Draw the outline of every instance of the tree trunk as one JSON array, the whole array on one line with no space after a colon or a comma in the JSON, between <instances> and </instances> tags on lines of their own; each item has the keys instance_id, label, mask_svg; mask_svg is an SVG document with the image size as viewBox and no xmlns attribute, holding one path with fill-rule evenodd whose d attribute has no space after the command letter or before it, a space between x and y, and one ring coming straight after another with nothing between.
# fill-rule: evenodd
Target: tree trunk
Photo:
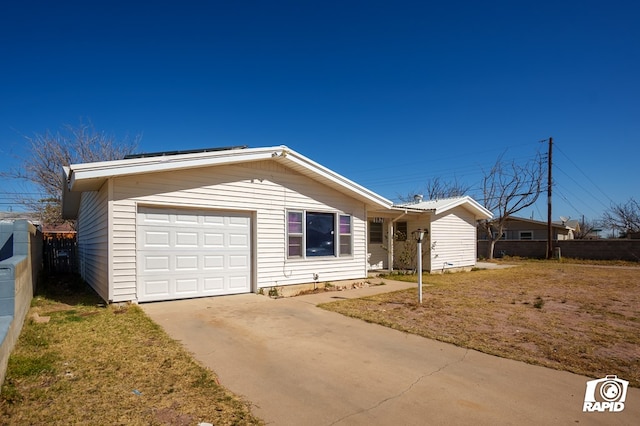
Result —
<instances>
[{"instance_id":1,"label":"tree trunk","mask_svg":"<svg viewBox=\"0 0 640 426\"><path fill-rule=\"evenodd\" d=\"M488 258L489 260L493 260L494 258L494 247L495 249L496 240L492 240L494 239L490 240Z\"/></svg>"}]
</instances>

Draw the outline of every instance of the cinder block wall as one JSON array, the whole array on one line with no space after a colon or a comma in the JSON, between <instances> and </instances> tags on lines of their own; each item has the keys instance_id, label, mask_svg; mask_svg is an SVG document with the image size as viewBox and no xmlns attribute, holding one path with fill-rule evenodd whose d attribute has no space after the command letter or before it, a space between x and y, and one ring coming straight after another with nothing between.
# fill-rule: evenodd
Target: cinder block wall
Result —
<instances>
[{"instance_id":1,"label":"cinder block wall","mask_svg":"<svg viewBox=\"0 0 640 426\"><path fill-rule=\"evenodd\" d=\"M619 260L640 261L640 240L622 239L602 239L600 240L562 240L553 242L553 248L560 247L561 257L596 260ZM522 241L518 240L496 241L494 252L494 257L499 258L503 254L509 256L517 256L529 258L546 258L547 241L543 240ZM478 241L478 256L482 258L488 258L489 241Z\"/></svg>"},{"instance_id":2,"label":"cinder block wall","mask_svg":"<svg viewBox=\"0 0 640 426\"><path fill-rule=\"evenodd\" d=\"M25 220L20 220L13 223L13 256L0 262L0 385L4 380L9 356L14 347L22 328L32 300L42 263L42 235L32 224Z\"/></svg>"}]
</instances>

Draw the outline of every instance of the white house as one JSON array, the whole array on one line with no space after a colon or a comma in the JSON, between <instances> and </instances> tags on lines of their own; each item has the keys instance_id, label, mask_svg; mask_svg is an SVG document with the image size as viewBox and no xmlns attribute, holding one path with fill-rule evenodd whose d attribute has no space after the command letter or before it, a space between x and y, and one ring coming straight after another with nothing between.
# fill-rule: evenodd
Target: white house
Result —
<instances>
[{"instance_id":1,"label":"white house","mask_svg":"<svg viewBox=\"0 0 640 426\"><path fill-rule=\"evenodd\" d=\"M254 292L264 288L314 282L366 278L369 269L391 265L393 261L372 262L378 248L370 243L372 218L385 217L389 225L406 211L410 229L420 224L428 227L438 249L448 247L436 256L435 266L443 259L459 266L475 262L475 223L472 246L462 247L460 242L445 243L445 239L458 239L458 234L441 234L460 224L464 228L465 242L467 225L482 208L470 199L455 207L411 206L393 206L392 202L284 146L262 148L213 150L140 156L122 160L72 165L64 168L63 216L77 220L80 275L108 302L132 301L139 302ZM461 248L472 250L462 260L452 252ZM450 213L460 213L464 218L456 219ZM435 225L441 219L443 226Z\"/></svg>"},{"instance_id":2,"label":"white house","mask_svg":"<svg viewBox=\"0 0 640 426\"><path fill-rule=\"evenodd\" d=\"M469 196L459 197L424 201L418 196L414 202L396 205L389 209L371 211L369 219L369 264L371 269L382 269L401 268L405 266L414 267L415 253L411 253L415 246L412 240L415 232L419 229L425 230L423 242L423 270L431 272L441 272L447 270L468 270L476 264L477 256L477 231L476 224L478 220L491 218L493 214ZM411 265L405 265L407 258L411 261Z\"/></svg>"}]
</instances>

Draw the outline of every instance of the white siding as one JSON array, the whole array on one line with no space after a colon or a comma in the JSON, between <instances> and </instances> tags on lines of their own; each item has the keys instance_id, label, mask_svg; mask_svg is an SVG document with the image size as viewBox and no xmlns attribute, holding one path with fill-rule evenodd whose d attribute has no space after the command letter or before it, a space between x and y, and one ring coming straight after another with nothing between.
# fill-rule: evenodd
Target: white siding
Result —
<instances>
[{"instance_id":1,"label":"white siding","mask_svg":"<svg viewBox=\"0 0 640 426\"><path fill-rule=\"evenodd\" d=\"M109 279L108 234L108 182L98 191L83 193L77 222L79 267L82 278L105 300L110 300Z\"/></svg>"},{"instance_id":2,"label":"white siding","mask_svg":"<svg viewBox=\"0 0 640 426\"><path fill-rule=\"evenodd\" d=\"M444 269L456 268L472 266L476 265L476 223L474 215L460 206L443 214L433 217L430 232L430 238L433 249L431 253L431 272L438 271Z\"/></svg>"},{"instance_id":3,"label":"white siding","mask_svg":"<svg viewBox=\"0 0 640 426\"><path fill-rule=\"evenodd\" d=\"M253 255L257 288L311 282L315 272L321 281L326 281L366 277L366 214L364 204L271 161L241 164L115 178L113 189L113 301L136 300L136 210L138 204L156 206L197 208L252 212L255 218ZM297 209L351 214L353 218L353 255L348 257L291 260L286 258L285 222L287 209Z\"/></svg>"}]
</instances>

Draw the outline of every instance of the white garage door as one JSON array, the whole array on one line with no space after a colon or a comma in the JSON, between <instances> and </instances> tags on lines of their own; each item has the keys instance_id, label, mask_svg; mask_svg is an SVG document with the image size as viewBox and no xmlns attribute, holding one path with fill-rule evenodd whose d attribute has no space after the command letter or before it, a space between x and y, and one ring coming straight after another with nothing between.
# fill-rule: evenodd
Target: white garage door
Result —
<instances>
[{"instance_id":1,"label":"white garage door","mask_svg":"<svg viewBox=\"0 0 640 426\"><path fill-rule=\"evenodd\" d=\"M229 294L246 293L250 291L251 275L250 249L251 221L247 214L224 212L212 212L140 207L138 211L137 234L137 281L139 301L153 301Z\"/></svg>"}]
</instances>

